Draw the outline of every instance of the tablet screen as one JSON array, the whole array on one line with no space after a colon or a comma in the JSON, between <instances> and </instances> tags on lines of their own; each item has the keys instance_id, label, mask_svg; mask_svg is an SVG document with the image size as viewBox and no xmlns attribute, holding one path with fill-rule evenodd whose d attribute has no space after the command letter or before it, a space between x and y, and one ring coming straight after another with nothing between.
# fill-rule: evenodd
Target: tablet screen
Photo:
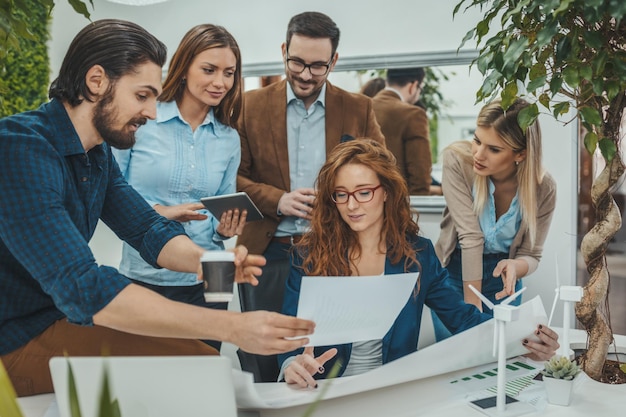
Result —
<instances>
[{"instance_id":1,"label":"tablet screen","mask_svg":"<svg viewBox=\"0 0 626 417\"><path fill-rule=\"evenodd\" d=\"M223 213L229 210L239 209L239 211L247 210L247 221L263 220L263 215L245 192L239 192L237 193L202 198L201 201L204 205L218 221L221 217Z\"/></svg>"}]
</instances>

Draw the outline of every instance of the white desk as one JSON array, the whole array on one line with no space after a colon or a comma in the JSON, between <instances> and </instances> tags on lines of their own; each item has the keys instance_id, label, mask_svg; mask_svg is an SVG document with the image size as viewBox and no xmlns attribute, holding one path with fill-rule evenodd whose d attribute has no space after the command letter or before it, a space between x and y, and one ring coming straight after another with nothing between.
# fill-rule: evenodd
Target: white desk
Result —
<instances>
[{"instance_id":1,"label":"white desk","mask_svg":"<svg viewBox=\"0 0 626 417\"><path fill-rule=\"evenodd\" d=\"M469 407L466 398L450 388L448 382L456 376L469 374L471 370L464 370L366 392L324 401L319 404L313 417L332 416L344 416L377 417L381 416L408 417L423 415L442 417L472 416L485 417L482 413ZM602 384L592 380L585 375L580 376L584 379L577 384L574 399L569 407L556 406L548 404L541 413L529 414L536 415L558 417L616 416L623 415L626 405L626 385L616 385ZM53 393L39 396L20 398L20 402L26 417L43 417L50 403L54 399ZM242 411L238 414L242 417L301 417L308 406L298 406L288 408L253 411ZM582 331L573 330L570 335L572 343L585 343L586 334ZM616 336L617 347L626 347L626 336Z\"/></svg>"}]
</instances>

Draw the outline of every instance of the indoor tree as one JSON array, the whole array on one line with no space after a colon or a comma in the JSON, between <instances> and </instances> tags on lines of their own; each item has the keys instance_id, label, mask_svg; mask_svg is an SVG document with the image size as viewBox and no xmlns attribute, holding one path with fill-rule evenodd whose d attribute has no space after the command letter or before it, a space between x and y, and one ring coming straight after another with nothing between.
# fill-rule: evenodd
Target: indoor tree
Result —
<instances>
[{"instance_id":1,"label":"indoor tree","mask_svg":"<svg viewBox=\"0 0 626 417\"><path fill-rule=\"evenodd\" d=\"M461 46L471 39L476 39L480 55L471 63L484 75L484 81L477 93L477 102L500 94L505 110L517 96L527 96L534 103L519 115L520 127L525 128L537 118L540 111L548 111L557 119L572 112L577 116L585 130L584 146L592 155L598 148L606 163L605 167L592 184L591 195L597 222L581 241L581 250L589 275L582 300L576 306L576 315L589 334L587 351L580 359L582 368L592 379L601 380L607 353L613 337L608 315L608 298L609 276L605 256L608 243L621 227L620 213L610 191L625 170L619 150L622 118L626 104L626 22L626 3L622 0L461 0L454 9L454 15L472 7L479 7L484 17L466 34Z\"/></svg>"}]
</instances>

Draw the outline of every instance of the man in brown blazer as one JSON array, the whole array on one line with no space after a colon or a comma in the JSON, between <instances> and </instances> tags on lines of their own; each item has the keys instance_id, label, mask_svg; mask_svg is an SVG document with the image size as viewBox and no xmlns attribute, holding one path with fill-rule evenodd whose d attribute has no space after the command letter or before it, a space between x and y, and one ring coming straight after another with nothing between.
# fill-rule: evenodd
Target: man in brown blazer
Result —
<instances>
[{"instance_id":1,"label":"man in brown blazer","mask_svg":"<svg viewBox=\"0 0 626 417\"><path fill-rule=\"evenodd\" d=\"M340 32L335 23L326 15L316 12L306 12L295 16L289 22L286 40L281 46L287 79L245 94L243 111L239 121L242 153L237 182L237 190L246 192L263 213L265 219L248 223L237 242L248 247L250 253L264 255L267 261L257 287L239 287L242 310L260 310L281 311L284 286L290 268L289 249L307 229L315 196L314 181L329 152L343 140L368 137L384 143L384 138L374 115L371 98L350 93L332 85L327 80L328 74L334 67L338 59L337 49ZM255 380L276 380L278 370L276 358L272 358L273 371L261 371L262 376L255 375Z\"/></svg>"},{"instance_id":2,"label":"man in brown blazer","mask_svg":"<svg viewBox=\"0 0 626 417\"><path fill-rule=\"evenodd\" d=\"M376 117L386 139L386 145L396 158L398 166L407 182L410 195L430 195L432 161L431 156L429 133L429 124L425 110L414 104L418 101L425 74L423 68L401 68L387 70L387 87L375 95L373 99Z\"/></svg>"}]
</instances>

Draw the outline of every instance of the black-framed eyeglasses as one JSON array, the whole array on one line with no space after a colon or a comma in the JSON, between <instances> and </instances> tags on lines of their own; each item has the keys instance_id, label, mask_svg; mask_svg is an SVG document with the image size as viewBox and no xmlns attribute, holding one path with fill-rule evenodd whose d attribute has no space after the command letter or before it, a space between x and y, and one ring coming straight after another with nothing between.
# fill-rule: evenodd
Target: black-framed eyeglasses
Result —
<instances>
[{"instance_id":1,"label":"black-framed eyeglasses","mask_svg":"<svg viewBox=\"0 0 626 417\"><path fill-rule=\"evenodd\" d=\"M335 190L331 195L332 200L337 204L347 204L351 195L357 202L362 203L366 203L370 201L374 198L374 194L376 190L383 186L380 183L378 186L371 188L372 187L361 188L351 192L340 190Z\"/></svg>"},{"instance_id":2,"label":"black-framed eyeglasses","mask_svg":"<svg viewBox=\"0 0 626 417\"><path fill-rule=\"evenodd\" d=\"M289 58L289 55L287 53L287 68L291 71L298 74L302 73L308 68L312 76L322 76L327 74L329 70L332 61L332 57L327 63L318 63L306 64L299 59L295 59Z\"/></svg>"}]
</instances>

